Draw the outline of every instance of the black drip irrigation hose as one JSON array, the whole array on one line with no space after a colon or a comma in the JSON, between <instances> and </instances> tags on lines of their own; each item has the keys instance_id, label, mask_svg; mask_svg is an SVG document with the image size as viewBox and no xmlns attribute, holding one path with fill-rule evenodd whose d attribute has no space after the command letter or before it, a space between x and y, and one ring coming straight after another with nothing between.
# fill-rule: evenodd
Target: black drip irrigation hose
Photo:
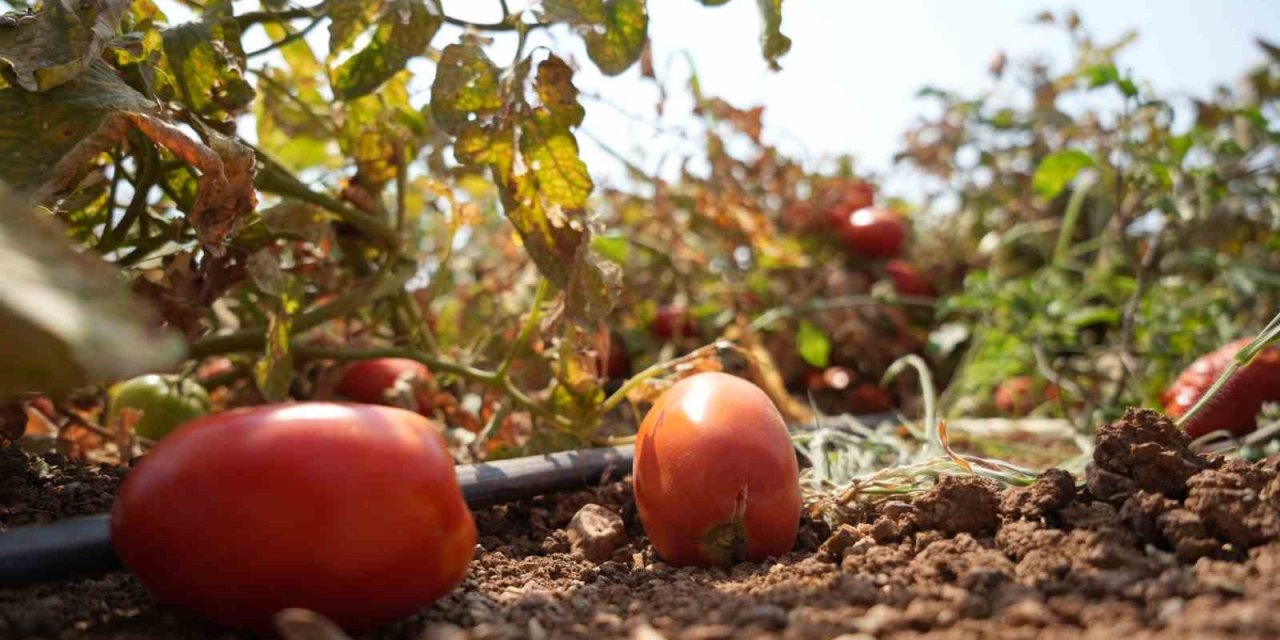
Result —
<instances>
[{"instance_id":1,"label":"black drip irrigation hose","mask_svg":"<svg viewBox=\"0 0 1280 640\"><path fill-rule=\"evenodd\" d=\"M463 498L471 509L476 509L543 495L592 487L623 478L631 472L634 455L634 445L580 450L455 467ZM14 587L55 581L83 575L98 574L118 569L122 565L111 544L109 515L103 514L23 527L0 534L0 587ZM862 423L873 424L894 418L891 413L857 417Z\"/></svg>"}]
</instances>

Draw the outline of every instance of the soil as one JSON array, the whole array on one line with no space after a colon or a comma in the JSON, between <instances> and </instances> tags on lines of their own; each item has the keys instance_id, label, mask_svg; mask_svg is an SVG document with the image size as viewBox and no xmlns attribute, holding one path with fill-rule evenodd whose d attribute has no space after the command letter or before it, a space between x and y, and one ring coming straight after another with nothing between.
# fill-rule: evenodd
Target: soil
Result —
<instances>
[{"instance_id":1,"label":"soil","mask_svg":"<svg viewBox=\"0 0 1280 640\"><path fill-rule=\"evenodd\" d=\"M1098 431L1096 454L1083 490L1065 472L1049 471L1030 487L1004 490L979 477L949 476L914 502L882 501L862 521L827 524L807 516L795 551L775 560L720 569L675 568L662 563L646 542L627 483L482 510L476 514L481 534L477 558L463 587L415 616L366 637L378 640L597 637L712 639L733 637L830 638L1275 638L1280 622L1280 459L1255 464L1192 453L1186 438L1158 413L1135 411ZM126 572L22 589L0 589L0 638L242 638L156 604ZM116 470L77 468L52 455L36 461L11 449L0 452L0 523L5 527L104 509L120 475ZM578 509L593 503L621 515L627 537L605 562L595 563L572 551L567 527Z\"/></svg>"}]
</instances>

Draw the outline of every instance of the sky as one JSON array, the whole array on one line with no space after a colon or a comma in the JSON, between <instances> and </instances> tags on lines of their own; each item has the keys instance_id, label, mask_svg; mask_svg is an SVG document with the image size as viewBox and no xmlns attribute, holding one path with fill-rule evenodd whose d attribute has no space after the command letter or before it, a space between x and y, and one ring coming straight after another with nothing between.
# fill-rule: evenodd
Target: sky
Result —
<instances>
[{"instance_id":1,"label":"sky","mask_svg":"<svg viewBox=\"0 0 1280 640\"><path fill-rule=\"evenodd\" d=\"M1060 66L1069 63L1069 43L1061 30L1032 24L1031 17L1045 9L1060 12L1074 7L1100 42L1135 28L1141 36L1120 58L1120 65L1164 93L1202 95L1218 84L1234 82L1243 70L1262 59L1254 37L1280 41L1280 0L1081 0L1071 3L1004 0L959 3L952 0L785 0L783 30L794 42L778 73L770 71L760 55L758 3L748 0L732 0L721 7L704 7L695 0L649 0L649 30L657 72L671 90L661 129L680 131L695 123L686 102L677 98L689 76L689 60L696 69L704 92L740 106L764 105L765 139L794 154L815 159L853 153L861 170L888 173L903 132L928 109L928 103L915 97L921 86L932 85L970 95L991 86L986 67L998 50L1007 53L1011 61L1037 55ZM600 184L621 184L625 173L597 141L634 159L651 172L669 176L679 168L679 155L697 150L694 142L650 126L659 94L655 84L642 80L636 67L613 79L599 75L584 54L579 39L563 29L530 40L571 56L582 66L574 81L586 93L587 116L580 135L583 154ZM442 0L448 15L476 22L494 22L501 18L498 0ZM425 97L433 70L421 59L410 66L419 75L419 94ZM498 36L492 48L495 60L509 59L515 39ZM456 40L461 31L446 26L432 42L437 48ZM321 50L328 32L319 28L308 41ZM513 11L534 4L528 0L508 0ZM170 10L170 18L180 18L183 12Z\"/></svg>"}]
</instances>

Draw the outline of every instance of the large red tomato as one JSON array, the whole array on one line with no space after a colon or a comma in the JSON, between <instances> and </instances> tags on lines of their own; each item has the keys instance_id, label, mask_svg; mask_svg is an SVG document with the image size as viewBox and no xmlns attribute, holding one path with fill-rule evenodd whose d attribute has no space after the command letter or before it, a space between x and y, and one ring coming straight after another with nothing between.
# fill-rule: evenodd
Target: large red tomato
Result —
<instances>
[{"instance_id":1,"label":"large red tomato","mask_svg":"<svg viewBox=\"0 0 1280 640\"><path fill-rule=\"evenodd\" d=\"M834 181L823 188L819 198L826 204L825 212L828 219L828 223L838 229L846 225L849 215L856 211L873 205L875 198L875 187L870 183L855 179Z\"/></svg>"},{"instance_id":2,"label":"large red tomato","mask_svg":"<svg viewBox=\"0 0 1280 640\"><path fill-rule=\"evenodd\" d=\"M852 252L863 257L877 259L898 257L902 253L907 237L907 225L901 216L889 210L871 207L866 207L849 214L842 225L837 228L843 243Z\"/></svg>"},{"instance_id":3,"label":"large red tomato","mask_svg":"<svg viewBox=\"0 0 1280 640\"><path fill-rule=\"evenodd\" d=\"M1271 347L1257 355L1249 365L1236 373L1228 384L1217 393L1208 405L1182 426L1193 439L1220 429L1227 430L1238 436L1247 434L1257 429L1256 418L1265 402L1280 402L1280 347ZM1199 358L1186 368L1163 395L1166 414L1174 418L1180 417L1189 411L1209 389L1242 349L1252 342L1252 338L1245 338L1233 342Z\"/></svg>"},{"instance_id":4,"label":"large red tomato","mask_svg":"<svg viewBox=\"0 0 1280 640\"><path fill-rule=\"evenodd\" d=\"M633 470L636 501L641 521L657 553L670 565L727 566L743 559L756 561L784 554L794 547L801 507L796 456L782 417L765 393L751 382L722 373L706 372L684 379L667 391L649 411L639 431Z\"/></svg>"},{"instance_id":5,"label":"large red tomato","mask_svg":"<svg viewBox=\"0 0 1280 640\"><path fill-rule=\"evenodd\" d=\"M299 403L243 409L196 419L171 434L140 461L121 487L111 514L111 538L124 563L159 600L182 607L229 626L267 631L273 614L284 608L301 607L317 611L349 630L367 629L410 614L453 589L461 580L474 553L476 528L457 484L453 464L442 438L427 418L393 407L329 403Z\"/></svg>"},{"instance_id":6,"label":"large red tomato","mask_svg":"<svg viewBox=\"0 0 1280 640\"><path fill-rule=\"evenodd\" d=\"M392 400L397 383L412 385L414 399L420 412L429 414L433 409L433 399L425 385L431 378L428 368L423 364L415 360L403 358L379 358L353 363L344 373L337 387L337 391L347 399L366 404L389 404Z\"/></svg>"}]
</instances>

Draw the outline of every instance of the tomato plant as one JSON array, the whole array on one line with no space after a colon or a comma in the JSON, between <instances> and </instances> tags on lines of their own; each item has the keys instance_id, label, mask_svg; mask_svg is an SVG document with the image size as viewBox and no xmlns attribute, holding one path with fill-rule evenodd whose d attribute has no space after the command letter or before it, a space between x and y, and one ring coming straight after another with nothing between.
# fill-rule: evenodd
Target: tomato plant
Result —
<instances>
[{"instance_id":1,"label":"tomato plant","mask_svg":"<svg viewBox=\"0 0 1280 640\"><path fill-rule=\"evenodd\" d=\"M413 612L451 590L463 578L474 551L476 528L456 482L452 460L436 427L418 414L391 407L326 403L300 403L243 409L200 418L176 431L143 458L121 487L111 513L111 541L127 566L157 598L228 625L262 631L270 628L271 615L287 607L305 607L326 615L345 628L366 629Z\"/></svg>"},{"instance_id":2,"label":"tomato plant","mask_svg":"<svg viewBox=\"0 0 1280 640\"><path fill-rule=\"evenodd\" d=\"M210 411L210 399L206 390L194 380L186 377L156 375L152 374L121 382L110 389L108 425L117 427L126 422L131 423L134 431L141 436L153 439L161 439L184 423L204 415Z\"/></svg>"},{"instance_id":3,"label":"tomato plant","mask_svg":"<svg viewBox=\"0 0 1280 640\"><path fill-rule=\"evenodd\" d=\"M664 393L646 415L637 437L634 477L636 502L643 525L660 557L673 565L729 565L744 559L757 561L788 552L795 543L800 513L797 461L782 417L767 395L752 383L724 373L706 372L681 380Z\"/></svg>"}]
</instances>

